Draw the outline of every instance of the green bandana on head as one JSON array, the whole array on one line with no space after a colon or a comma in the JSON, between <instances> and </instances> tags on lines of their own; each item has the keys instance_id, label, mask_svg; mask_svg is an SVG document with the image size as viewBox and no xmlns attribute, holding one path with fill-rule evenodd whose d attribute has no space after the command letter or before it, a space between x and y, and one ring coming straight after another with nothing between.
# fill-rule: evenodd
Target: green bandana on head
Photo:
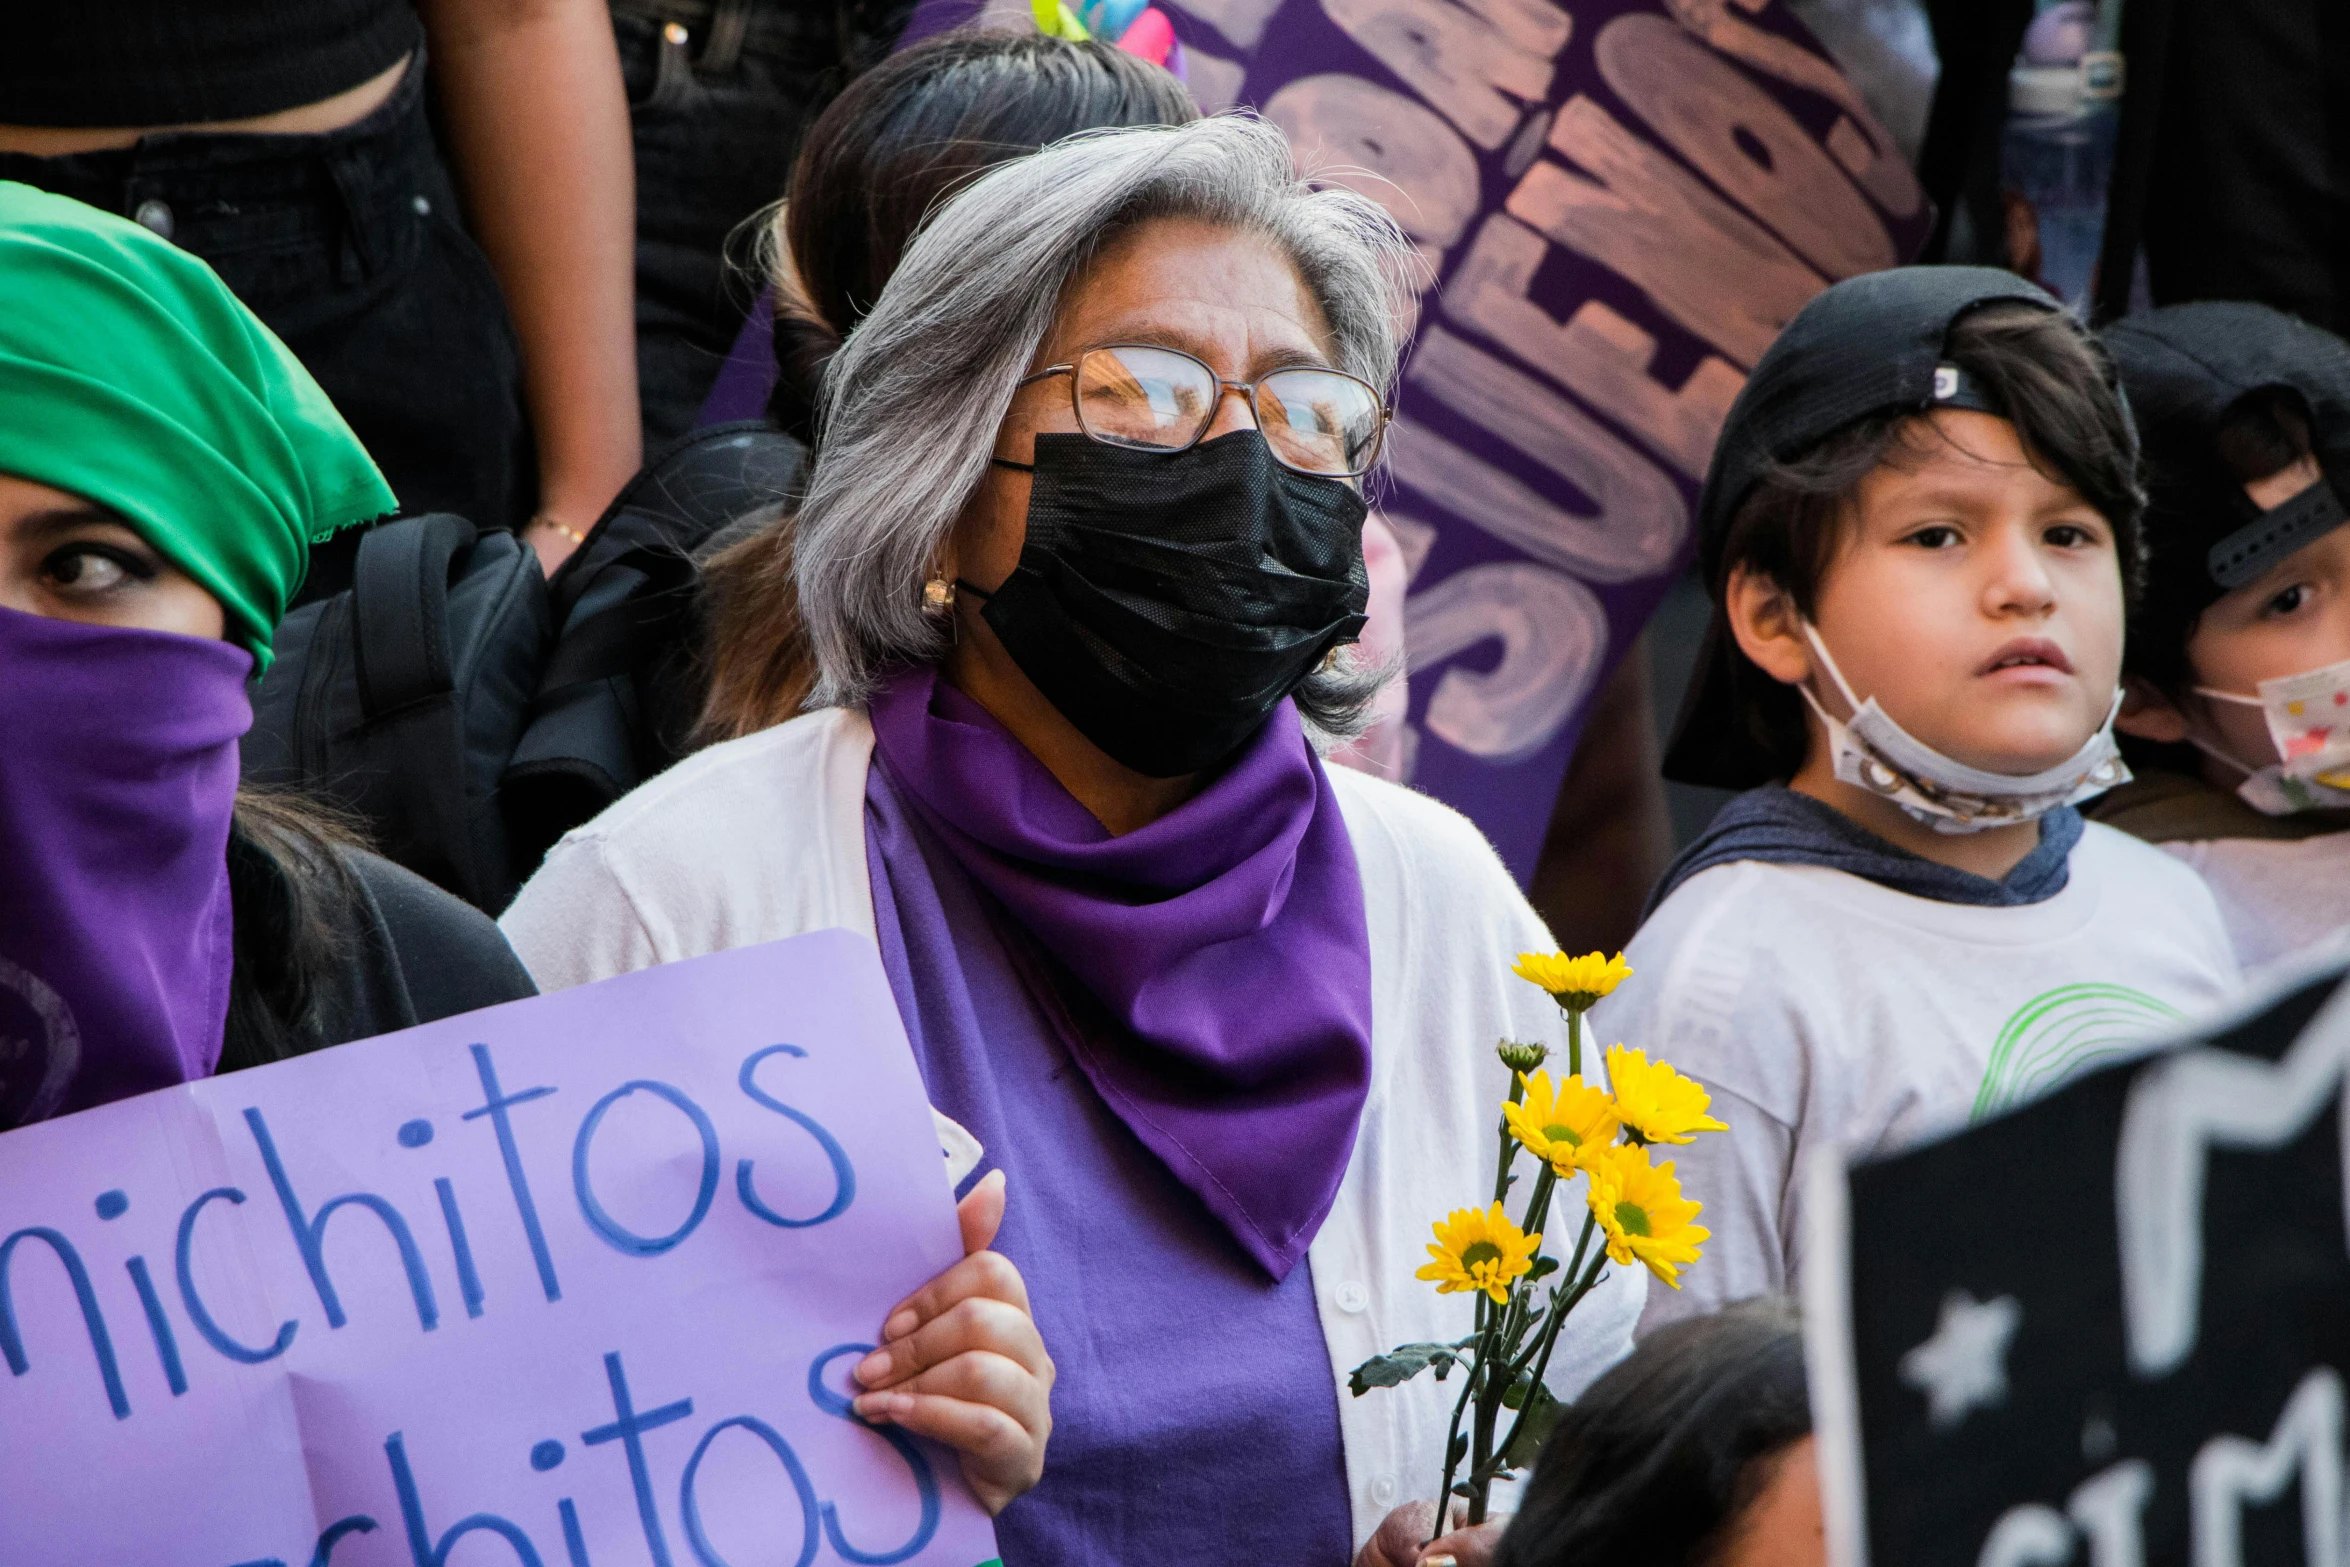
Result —
<instances>
[{"instance_id":1,"label":"green bandana on head","mask_svg":"<svg viewBox=\"0 0 2350 1567\"><path fill-rule=\"evenodd\" d=\"M149 544L219 599L232 637L268 666L274 631L306 568L309 545L344 526L392 511L397 503L375 465L308 371L202 262L134 223L21 184L0 181L0 473L62 489L120 514Z\"/></svg>"}]
</instances>

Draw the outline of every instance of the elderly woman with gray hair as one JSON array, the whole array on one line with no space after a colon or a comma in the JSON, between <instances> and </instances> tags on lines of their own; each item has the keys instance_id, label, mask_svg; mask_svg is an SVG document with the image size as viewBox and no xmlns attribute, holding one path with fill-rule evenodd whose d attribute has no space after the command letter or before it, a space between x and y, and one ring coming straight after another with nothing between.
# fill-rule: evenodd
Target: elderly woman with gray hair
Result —
<instances>
[{"instance_id":1,"label":"elderly woman with gray hair","mask_svg":"<svg viewBox=\"0 0 2350 1567\"><path fill-rule=\"evenodd\" d=\"M1482 837L1462 817L1404 788L1321 765L1315 750L1356 726L1381 671L1358 668L1349 645L1363 620L1362 485L1380 454L1409 246L1375 204L1301 181L1278 131L1245 117L1080 136L987 173L935 214L826 377L820 444L796 535L797 592L822 672L811 712L699 753L562 841L503 922L543 988L831 926L876 939L959 1182L983 1168L1009 1176L1001 1291L891 1341L863 1378L860 1413L945 1439L1001 1488L996 1446L1049 1454L1037 1485L997 1520L1009 1564L1188 1559L1339 1564L1440 1470L1449 1399L1432 1380L1354 1400L1346 1372L1398 1342L1461 1337L1468 1306L1413 1279L1433 1217L1489 1183L1503 1037L1556 1039L1555 1011L1508 967L1549 937ZM1551 1378L1568 1395L1625 1351L1645 1293L1639 1270L1620 1270L1578 1311ZM958 1350L1023 1293L1057 1368ZM1051 1389L1042 1418L1024 1376Z\"/></svg>"}]
</instances>

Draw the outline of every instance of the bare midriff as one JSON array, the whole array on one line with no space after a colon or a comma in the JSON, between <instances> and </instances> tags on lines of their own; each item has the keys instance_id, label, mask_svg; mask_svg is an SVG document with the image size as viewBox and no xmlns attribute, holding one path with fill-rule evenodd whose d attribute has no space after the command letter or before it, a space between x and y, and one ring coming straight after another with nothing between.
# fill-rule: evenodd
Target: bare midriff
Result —
<instances>
[{"instance_id":1,"label":"bare midriff","mask_svg":"<svg viewBox=\"0 0 2350 1567\"><path fill-rule=\"evenodd\" d=\"M20 126L0 123L0 151L39 156L59 156L129 147L145 136L177 132L204 132L257 134L317 134L342 129L363 119L391 97L412 57L406 57L364 83L316 102L259 116L220 121L118 128Z\"/></svg>"}]
</instances>

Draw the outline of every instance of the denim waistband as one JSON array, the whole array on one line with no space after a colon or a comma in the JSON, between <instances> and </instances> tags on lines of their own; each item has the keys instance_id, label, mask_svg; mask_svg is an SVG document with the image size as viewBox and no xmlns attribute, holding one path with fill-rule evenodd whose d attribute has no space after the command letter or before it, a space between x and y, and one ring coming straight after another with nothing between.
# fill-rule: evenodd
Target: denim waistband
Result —
<instances>
[{"instance_id":1,"label":"denim waistband","mask_svg":"<svg viewBox=\"0 0 2350 1567\"><path fill-rule=\"evenodd\" d=\"M347 237L363 270L373 272L387 260L398 232L413 226L416 215L452 198L425 113L423 52L421 46L389 98L365 118L334 131L297 134L190 131L147 134L132 146L47 157L0 152L0 178L19 180L141 222L191 251L211 258Z\"/></svg>"}]
</instances>

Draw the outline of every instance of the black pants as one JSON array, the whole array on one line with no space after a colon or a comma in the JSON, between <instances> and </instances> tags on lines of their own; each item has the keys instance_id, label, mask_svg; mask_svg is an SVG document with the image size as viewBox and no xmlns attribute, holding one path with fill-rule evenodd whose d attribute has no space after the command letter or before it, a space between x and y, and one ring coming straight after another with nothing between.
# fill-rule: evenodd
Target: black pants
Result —
<instances>
[{"instance_id":1,"label":"black pants","mask_svg":"<svg viewBox=\"0 0 2350 1567\"><path fill-rule=\"evenodd\" d=\"M314 135L178 133L147 136L131 148L46 158L0 153L0 178L22 181L133 218L208 262L311 371L377 461L405 512L454 511L486 526L516 526L535 505L536 479L521 397L519 349L496 279L466 231L426 119L421 55L390 99L366 119L339 131ZM315 551L304 600L346 586L357 530Z\"/></svg>"},{"instance_id":2,"label":"black pants","mask_svg":"<svg viewBox=\"0 0 2350 1567\"><path fill-rule=\"evenodd\" d=\"M633 117L637 183L637 330L640 392L647 452L690 428L764 280L755 274L750 234L728 243L742 222L783 196L793 159L809 123L850 73L884 54L911 13L911 0L609 0Z\"/></svg>"}]
</instances>

